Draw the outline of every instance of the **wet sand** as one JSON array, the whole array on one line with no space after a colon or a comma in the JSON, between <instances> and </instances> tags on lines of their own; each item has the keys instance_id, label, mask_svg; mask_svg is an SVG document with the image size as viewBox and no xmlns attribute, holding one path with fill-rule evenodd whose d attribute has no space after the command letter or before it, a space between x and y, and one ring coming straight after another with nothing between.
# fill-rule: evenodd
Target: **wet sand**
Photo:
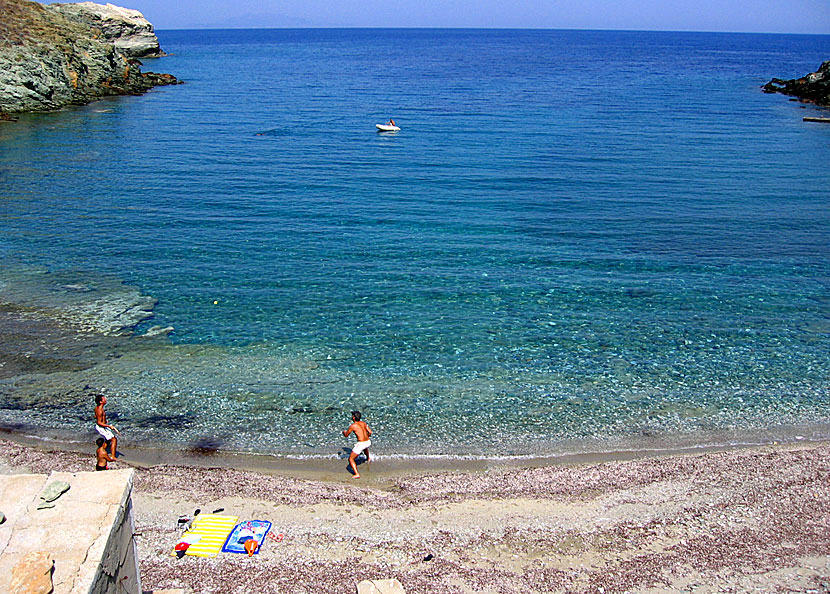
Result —
<instances>
[{"instance_id":1,"label":"wet sand","mask_svg":"<svg viewBox=\"0 0 830 594\"><path fill-rule=\"evenodd\" d=\"M830 592L830 443L808 443L612 461L546 464L530 468L504 467L458 471L427 469L408 472L386 468L383 459L360 467L365 479L351 480L342 460L316 461L331 466L304 477L227 467L155 465L136 469L134 500L144 589L181 587L196 593L354 592L358 580L396 577L410 594L556 592L615 593L698 592ZM179 535L175 519L198 508L207 513L219 508L242 519L270 519L283 542L268 541L256 557L224 554L215 559L176 558L169 555ZM4 440L0 442L0 472L90 470L91 455L65 451L53 451Z\"/></svg>"}]
</instances>

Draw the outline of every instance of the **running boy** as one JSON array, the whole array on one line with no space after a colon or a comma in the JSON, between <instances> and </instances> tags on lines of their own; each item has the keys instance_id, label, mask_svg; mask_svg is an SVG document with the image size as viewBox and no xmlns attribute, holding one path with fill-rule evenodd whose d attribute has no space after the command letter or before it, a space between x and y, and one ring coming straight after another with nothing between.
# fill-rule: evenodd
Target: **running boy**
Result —
<instances>
[{"instance_id":1,"label":"running boy","mask_svg":"<svg viewBox=\"0 0 830 594\"><path fill-rule=\"evenodd\" d=\"M349 458L349 463L353 471L353 479L359 479L360 475L357 468L356 461L357 456L364 452L367 462L369 461L369 448L371 445L370 437L372 432L368 425L362 420L360 411L352 411L352 424L345 430L341 433L346 437L353 431L358 441L353 448Z\"/></svg>"}]
</instances>

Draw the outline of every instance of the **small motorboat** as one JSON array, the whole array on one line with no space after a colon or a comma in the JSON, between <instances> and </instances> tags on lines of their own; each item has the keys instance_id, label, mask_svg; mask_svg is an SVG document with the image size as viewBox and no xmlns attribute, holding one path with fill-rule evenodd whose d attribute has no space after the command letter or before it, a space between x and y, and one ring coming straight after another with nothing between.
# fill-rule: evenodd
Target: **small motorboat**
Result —
<instances>
[{"instance_id":1,"label":"small motorboat","mask_svg":"<svg viewBox=\"0 0 830 594\"><path fill-rule=\"evenodd\" d=\"M377 129L382 132L395 132L400 131L400 127L393 124L390 124L376 124Z\"/></svg>"}]
</instances>

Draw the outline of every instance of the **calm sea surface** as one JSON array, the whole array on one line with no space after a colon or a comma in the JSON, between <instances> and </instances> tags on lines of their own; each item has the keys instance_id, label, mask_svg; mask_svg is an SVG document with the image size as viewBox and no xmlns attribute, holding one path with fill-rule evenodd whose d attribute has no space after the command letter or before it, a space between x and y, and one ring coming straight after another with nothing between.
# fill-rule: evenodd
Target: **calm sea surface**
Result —
<instances>
[{"instance_id":1,"label":"calm sea surface","mask_svg":"<svg viewBox=\"0 0 830 594\"><path fill-rule=\"evenodd\" d=\"M85 385L111 394L111 414L131 443L210 446L301 455L332 455L348 442L338 436L352 408L361 408L376 431L376 451L382 455L537 455L621 444L713 443L755 433L772 437L830 424L830 126L802 123L801 117L819 111L759 91L771 77L793 78L814 70L830 55L830 36L490 30L236 30L158 32L166 58L145 61L144 69L175 74L184 84L0 125L0 300L46 309L82 299L103 300L126 285L158 300L154 318L138 327L173 326L168 340L134 338L115 355L74 373L27 374L0 381L0 423L34 432L62 431L89 438L91 405L77 393ZM397 134L378 134L374 125L393 117L402 128Z\"/></svg>"}]
</instances>

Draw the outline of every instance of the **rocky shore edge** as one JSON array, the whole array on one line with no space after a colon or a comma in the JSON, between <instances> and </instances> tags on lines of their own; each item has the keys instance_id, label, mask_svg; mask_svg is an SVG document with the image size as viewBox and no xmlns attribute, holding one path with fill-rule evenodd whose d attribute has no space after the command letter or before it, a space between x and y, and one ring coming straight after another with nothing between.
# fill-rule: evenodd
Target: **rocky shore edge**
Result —
<instances>
[{"instance_id":1,"label":"rocky shore edge","mask_svg":"<svg viewBox=\"0 0 830 594\"><path fill-rule=\"evenodd\" d=\"M818 70L797 79L784 80L779 78L774 78L763 86L762 90L766 93L778 93L795 97L799 100L821 106L830 106L830 60L822 63Z\"/></svg>"},{"instance_id":2,"label":"rocky shore edge","mask_svg":"<svg viewBox=\"0 0 830 594\"><path fill-rule=\"evenodd\" d=\"M0 119L13 119L12 113L53 111L71 105L82 105L106 96L141 94L156 86L181 83L174 75L141 71L140 58L164 56L152 27L140 12L111 5L101 5L90 2L45 5L29 0L0 0L0 96Z\"/></svg>"}]
</instances>

